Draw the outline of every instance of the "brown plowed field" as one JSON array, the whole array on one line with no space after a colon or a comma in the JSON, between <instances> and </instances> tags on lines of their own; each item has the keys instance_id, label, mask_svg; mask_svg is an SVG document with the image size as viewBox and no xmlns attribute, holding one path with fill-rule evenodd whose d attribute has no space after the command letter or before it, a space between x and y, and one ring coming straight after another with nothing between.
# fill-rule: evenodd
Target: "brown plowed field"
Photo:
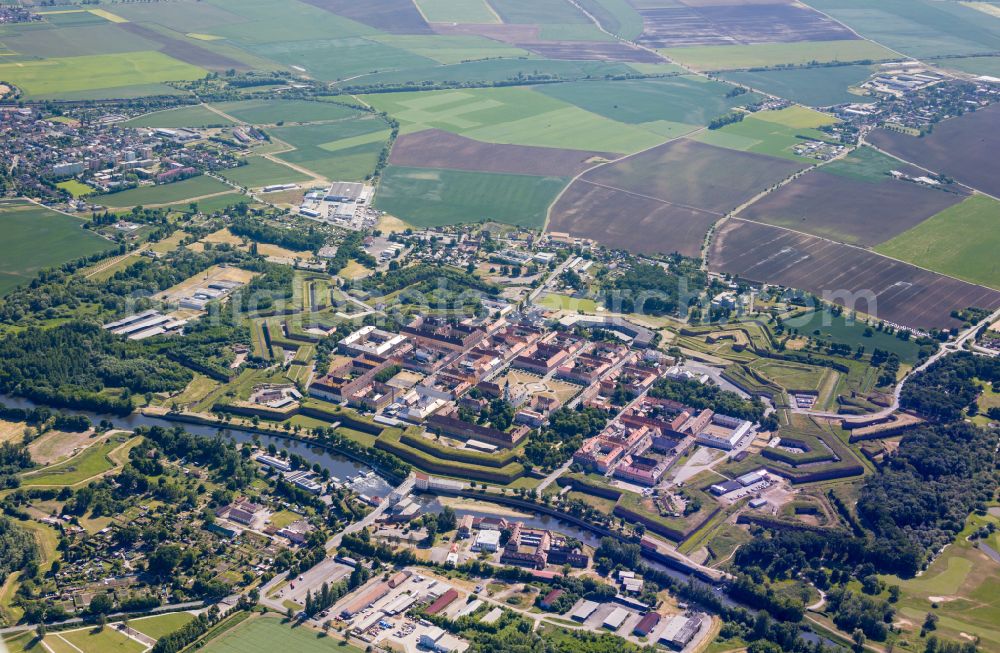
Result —
<instances>
[{"instance_id":1,"label":"brown plowed field","mask_svg":"<svg viewBox=\"0 0 1000 653\"><path fill-rule=\"evenodd\" d=\"M303 0L307 3L325 10L392 34L429 34L433 32L411 0ZM337 38L332 34L330 38Z\"/></svg>"},{"instance_id":2,"label":"brown plowed field","mask_svg":"<svg viewBox=\"0 0 1000 653\"><path fill-rule=\"evenodd\" d=\"M837 301L861 312L895 323L917 328L946 328L960 326L960 322L950 317L951 310L975 306L993 309L1000 307L1000 293L909 265L866 250L779 228L738 219L732 219L720 227L714 238L709 257L710 268L717 272L730 272L749 280L780 285L808 291L820 297ZM866 298L875 298L871 305Z\"/></svg>"},{"instance_id":3,"label":"brown plowed field","mask_svg":"<svg viewBox=\"0 0 1000 653\"><path fill-rule=\"evenodd\" d=\"M936 172L945 174L969 186L995 196L1000 196L1000 104L994 104L987 108L939 123L934 128L932 133L920 138L881 129L875 130L868 136L869 142L901 158Z\"/></svg>"},{"instance_id":4,"label":"brown plowed field","mask_svg":"<svg viewBox=\"0 0 1000 653\"><path fill-rule=\"evenodd\" d=\"M134 22L117 23L118 27L136 35L157 43L161 52L189 64L216 71L234 69L238 71L248 71L252 68L245 63L217 53L187 41L182 41L159 32Z\"/></svg>"},{"instance_id":5,"label":"brown plowed field","mask_svg":"<svg viewBox=\"0 0 1000 653\"><path fill-rule=\"evenodd\" d=\"M440 168L470 171L568 177L572 177L604 160L616 159L618 154L529 146L485 143L437 129L432 129L399 136L390 154L390 164L413 167Z\"/></svg>"},{"instance_id":6,"label":"brown plowed field","mask_svg":"<svg viewBox=\"0 0 1000 653\"><path fill-rule=\"evenodd\" d=\"M719 214L670 204L653 199L578 181L569 187L553 209L552 219L548 227L550 231L567 232L575 236L593 239L609 247L648 254L677 252L690 257L698 257L706 233L719 218Z\"/></svg>"},{"instance_id":7,"label":"brown plowed field","mask_svg":"<svg viewBox=\"0 0 1000 653\"><path fill-rule=\"evenodd\" d=\"M658 48L705 45L750 44L855 39L854 35L838 23L807 7L791 4L758 4L738 5L731 4L647 9L638 10L644 21L644 30L638 41L646 46Z\"/></svg>"},{"instance_id":8,"label":"brown plowed field","mask_svg":"<svg viewBox=\"0 0 1000 653\"><path fill-rule=\"evenodd\" d=\"M538 40L540 29L538 25L501 24L459 24L453 25L437 23L432 27L436 33L444 35L476 35L510 44L516 44L520 42L532 42Z\"/></svg>"},{"instance_id":9,"label":"brown plowed field","mask_svg":"<svg viewBox=\"0 0 1000 653\"><path fill-rule=\"evenodd\" d=\"M933 189L911 182L888 178L874 183L816 170L808 173L768 195L741 212L740 217L797 230L851 244L873 246L890 239L966 198L964 193Z\"/></svg>"},{"instance_id":10,"label":"brown plowed field","mask_svg":"<svg viewBox=\"0 0 1000 653\"><path fill-rule=\"evenodd\" d=\"M662 59L654 53L619 42L572 42L565 41L557 43L518 43L517 45L545 58L562 60L635 62L636 63L662 63Z\"/></svg>"},{"instance_id":11,"label":"brown plowed field","mask_svg":"<svg viewBox=\"0 0 1000 653\"><path fill-rule=\"evenodd\" d=\"M595 239L610 246L641 252L678 252L692 256L698 254L707 231L716 220L759 192L784 179L802 167L794 162L757 154L725 149L685 139L679 139L586 173L573 183L552 207L549 230Z\"/></svg>"}]
</instances>

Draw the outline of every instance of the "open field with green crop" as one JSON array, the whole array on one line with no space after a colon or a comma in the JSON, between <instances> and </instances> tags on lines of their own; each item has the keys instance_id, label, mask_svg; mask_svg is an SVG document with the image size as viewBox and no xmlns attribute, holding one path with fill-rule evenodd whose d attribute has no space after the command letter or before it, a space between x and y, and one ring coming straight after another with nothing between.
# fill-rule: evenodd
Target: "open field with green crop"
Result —
<instances>
[{"instance_id":1,"label":"open field with green crop","mask_svg":"<svg viewBox=\"0 0 1000 653\"><path fill-rule=\"evenodd\" d=\"M56 184L56 186L69 192L74 198L89 194L94 192L94 189L87 185L76 180L68 180Z\"/></svg>"},{"instance_id":2,"label":"open field with green crop","mask_svg":"<svg viewBox=\"0 0 1000 653\"><path fill-rule=\"evenodd\" d=\"M289 167L262 157L251 157L247 159L247 165L221 171L220 174L229 180L244 187L253 188L274 184L297 183L307 181L309 177Z\"/></svg>"},{"instance_id":3,"label":"open field with green crop","mask_svg":"<svg viewBox=\"0 0 1000 653\"><path fill-rule=\"evenodd\" d=\"M874 4L865 0L809 0L808 4L842 22L865 37L910 56L919 58L946 55L967 55L1000 50L1000 20L956 2L937 2L933 0L882 0Z\"/></svg>"},{"instance_id":4,"label":"open field with green crop","mask_svg":"<svg viewBox=\"0 0 1000 653\"><path fill-rule=\"evenodd\" d=\"M521 48L475 35L403 35L391 34L371 37L379 42L404 49L442 64L457 64L467 61L502 58L518 58L531 56L529 52Z\"/></svg>"},{"instance_id":5,"label":"open field with green crop","mask_svg":"<svg viewBox=\"0 0 1000 653\"><path fill-rule=\"evenodd\" d=\"M214 638L201 650L205 653L272 653L276 650L289 650L298 653L324 653L338 651L345 653L361 653L361 649L345 643L339 638L335 639L307 627L292 627L284 623L278 618L270 615L246 620L230 630Z\"/></svg>"},{"instance_id":6,"label":"open field with green crop","mask_svg":"<svg viewBox=\"0 0 1000 653\"><path fill-rule=\"evenodd\" d=\"M173 183L141 187L98 197L94 200L110 207L123 208L130 208L137 205L149 206L166 205L231 191L230 187L210 177L202 175Z\"/></svg>"},{"instance_id":7,"label":"open field with green crop","mask_svg":"<svg viewBox=\"0 0 1000 653\"><path fill-rule=\"evenodd\" d=\"M861 84L872 74L873 66L867 65L846 65L840 66L753 71L737 71L722 73L722 77L734 83L742 84L810 106L822 107L837 104L867 101L865 97L849 91Z\"/></svg>"},{"instance_id":8,"label":"open field with green crop","mask_svg":"<svg viewBox=\"0 0 1000 653\"><path fill-rule=\"evenodd\" d=\"M896 336L872 329L870 335L866 335L867 324L859 320L852 320L847 317L833 315L829 310L813 310L788 318L784 322L786 329L795 329L800 335L813 337L832 344L845 344L855 349L859 346L864 346L867 352L879 349L897 354L902 362L911 364L916 361L919 348L915 343L909 340L901 340Z\"/></svg>"},{"instance_id":9,"label":"open field with green crop","mask_svg":"<svg viewBox=\"0 0 1000 653\"><path fill-rule=\"evenodd\" d=\"M488 220L511 224L540 227L544 221L547 208L568 180L558 177L539 177L522 175L411 168L389 166L384 172L376 199L377 207L415 226L431 226Z\"/></svg>"},{"instance_id":10,"label":"open field with green crop","mask_svg":"<svg viewBox=\"0 0 1000 653\"><path fill-rule=\"evenodd\" d=\"M194 128L216 126L228 126L234 123L202 105L193 105L149 113L129 120L125 124L129 126L155 128Z\"/></svg>"},{"instance_id":11,"label":"open field with green crop","mask_svg":"<svg viewBox=\"0 0 1000 653\"><path fill-rule=\"evenodd\" d=\"M501 23L500 19L485 0L416 0L417 7L428 22L485 24L490 23Z\"/></svg>"},{"instance_id":12,"label":"open field with green crop","mask_svg":"<svg viewBox=\"0 0 1000 653\"><path fill-rule=\"evenodd\" d=\"M200 78L206 74L205 70L177 60L160 52L149 51L117 54L70 57L12 63L0 63L0 79L13 83L23 90L27 97L60 99L75 91L85 91L104 90L105 96L114 97L119 96L115 88L178 80L192 80Z\"/></svg>"},{"instance_id":13,"label":"open field with green crop","mask_svg":"<svg viewBox=\"0 0 1000 653\"><path fill-rule=\"evenodd\" d=\"M972 282L1000 289L1000 258L996 255L1000 247L1000 232L997 228L997 217L1000 213L1000 202L982 195L975 195L956 205L943 211L890 240L876 247L876 251L897 258L940 272Z\"/></svg>"},{"instance_id":14,"label":"open field with green crop","mask_svg":"<svg viewBox=\"0 0 1000 653\"><path fill-rule=\"evenodd\" d=\"M89 231L82 229L83 221L31 203L20 201L0 201L0 227L5 235L0 248L0 293L4 293L17 286L27 283L43 268L56 266L68 261L111 249L115 245Z\"/></svg>"},{"instance_id":15,"label":"open field with green crop","mask_svg":"<svg viewBox=\"0 0 1000 653\"><path fill-rule=\"evenodd\" d=\"M246 101L226 102L213 104L214 108L236 119L250 124L267 125L283 122L287 123L327 121L339 120L358 115L358 111L338 103L322 101L294 100L244 100Z\"/></svg>"},{"instance_id":16,"label":"open field with green crop","mask_svg":"<svg viewBox=\"0 0 1000 653\"><path fill-rule=\"evenodd\" d=\"M552 293L545 293L538 303L547 308L554 310L566 310L592 314L596 313L596 303L593 299L578 298L567 295Z\"/></svg>"},{"instance_id":17,"label":"open field with green crop","mask_svg":"<svg viewBox=\"0 0 1000 653\"><path fill-rule=\"evenodd\" d=\"M1000 76L1000 56L979 56L975 57L965 57L941 59L934 62L934 63L943 67L977 75L981 75Z\"/></svg>"},{"instance_id":18,"label":"open field with green crop","mask_svg":"<svg viewBox=\"0 0 1000 653\"><path fill-rule=\"evenodd\" d=\"M505 81L531 75L549 75L563 80L596 79L612 76L632 74L636 71L630 64L601 61L580 61L528 58L511 59L510 58L469 61L446 66L422 64L408 69L374 73L352 80L351 84L367 85L382 84L388 85L409 83L415 80L431 82L482 82Z\"/></svg>"},{"instance_id":19,"label":"open field with green crop","mask_svg":"<svg viewBox=\"0 0 1000 653\"><path fill-rule=\"evenodd\" d=\"M412 93L391 93L365 96L364 100L380 110L386 111L399 120L404 133L436 128L488 142L542 146L624 153L645 149L665 140L664 136L656 131L656 122L652 126L623 124L572 105L529 88L510 87L506 88L471 89Z\"/></svg>"},{"instance_id":20,"label":"open field with green crop","mask_svg":"<svg viewBox=\"0 0 1000 653\"><path fill-rule=\"evenodd\" d=\"M734 89L731 85L688 75L660 79L609 81L585 81L539 87L538 92L613 120L628 124L648 123L650 128L667 123L679 123L678 128L687 127L689 132L695 126L706 126L711 120L737 106L754 103L761 97L754 93L726 97ZM673 135L668 128L663 135Z\"/></svg>"},{"instance_id":21,"label":"open field with green crop","mask_svg":"<svg viewBox=\"0 0 1000 653\"><path fill-rule=\"evenodd\" d=\"M813 117L813 124L807 128L808 118L799 107L773 112L762 112L749 116L740 122L730 124L716 130L700 132L692 138L697 141L730 149L767 155L798 161L812 161L810 159L796 155L793 150L794 146L803 142L803 138L819 140L827 140L829 136L813 128L834 122L829 117L817 112L810 112ZM787 114L789 124L784 124L784 119Z\"/></svg>"},{"instance_id":22,"label":"open field with green crop","mask_svg":"<svg viewBox=\"0 0 1000 653\"><path fill-rule=\"evenodd\" d=\"M770 67L785 65L802 65L817 63L873 61L899 59L898 55L878 44L864 40L836 40L832 41L812 41L743 45L698 46L673 48L660 51L670 58L698 70L713 71Z\"/></svg>"},{"instance_id":23,"label":"open field with green crop","mask_svg":"<svg viewBox=\"0 0 1000 653\"><path fill-rule=\"evenodd\" d=\"M360 181L373 172L379 155L389 136L389 130L381 120L368 117L332 123L273 128L268 131L273 137L290 145L294 150L277 154L278 158L305 168L331 180Z\"/></svg>"}]
</instances>

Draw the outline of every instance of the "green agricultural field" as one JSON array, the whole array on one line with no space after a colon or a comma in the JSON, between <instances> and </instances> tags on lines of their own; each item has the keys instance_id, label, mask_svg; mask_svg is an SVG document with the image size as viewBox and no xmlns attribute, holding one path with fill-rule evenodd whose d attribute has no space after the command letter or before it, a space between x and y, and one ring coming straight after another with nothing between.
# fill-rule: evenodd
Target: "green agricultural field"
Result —
<instances>
[{"instance_id":1,"label":"green agricultural field","mask_svg":"<svg viewBox=\"0 0 1000 653\"><path fill-rule=\"evenodd\" d=\"M500 23L500 18L493 10L485 0L416 0L415 3L426 20L433 23L466 23L477 24Z\"/></svg>"},{"instance_id":2,"label":"green agricultural field","mask_svg":"<svg viewBox=\"0 0 1000 653\"><path fill-rule=\"evenodd\" d=\"M417 80L430 83L451 82L469 83L473 82L486 83L500 81L510 81L529 76L545 75L565 81L633 74L636 69L624 63L596 61L575 61L532 58L512 59L504 58L474 61L445 66L435 65L408 68L404 70L365 75L349 83L360 87L374 85L410 84Z\"/></svg>"},{"instance_id":3,"label":"green agricultural field","mask_svg":"<svg viewBox=\"0 0 1000 653\"><path fill-rule=\"evenodd\" d=\"M793 153L793 147L805 138L827 140L828 136L817 129L782 125L783 113L788 109L776 112L763 112L749 116L740 122L727 125L719 129L701 132L694 136L694 140L713 145L741 151L746 151L798 161L813 161L805 157L800 157ZM800 110L793 109L787 116L793 125L803 123L804 117ZM820 113L815 113L817 126L828 123L829 118Z\"/></svg>"},{"instance_id":4,"label":"green agricultural field","mask_svg":"<svg viewBox=\"0 0 1000 653\"><path fill-rule=\"evenodd\" d=\"M532 55L529 52L518 47L474 35L378 35L371 38L387 45L407 50L419 56L431 59L442 64L456 64L466 61L501 58L526 58Z\"/></svg>"},{"instance_id":5,"label":"green agricultural field","mask_svg":"<svg viewBox=\"0 0 1000 653\"><path fill-rule=\"evenodd\" d=\"M332 32L320 39L304 41L283 41L251 46L250 51L257 55L283 64L316 79L327 81L336 81L369 73L403 70L421 66L437 64L434 60L416 55L406 50L390 46L372 39L350 36L331 38Z\"/></svg>"},{"instance_id":6,"label":"green agricultural field","mask_svg":"<svg viewBox=\"0 0 1000 653\"><path fill-rule=\"evenodd\" d=\"M244 187L253 188L274 184L299 183L310 179L309 177L289 167L262 157L250 157L247 161L247 165L222 171L219 173L229 180Z\"/></svg>"},{"instance_id":7,"label":"green agricultural field","mask_svg":"<svg viewBox=\"0 0 1000 653\"><path fill-rule=\"evenodd\" d=\"M545 26L569 24L589 24L589 20L569 3L539 2L532 0L490 0L491 5L495 11L505 23L523 25L541 25Z\"/></svg>"},{"instance_id":8,"label":"green agricultural field","mask_svg":"<svg viewBox=\"0 0 1000 653\"><path fill-rule=\"evenodd\" d=\"M733 107L757 102L761 97L754 92L733 97L725 97L735 89L728 84L706 80L700 77L686 75L662 79L579 82L538 87L538 92L616 121L629 124L655 123L663 121L680 124L691 132L695 126L704 126L718 116L726 113Z\"/></svg>"},{"instance_id":9,"label":"green agricultural field","mask_svg":"<svg viewBox=\"0 0 1000 653\"><path fill-rule=\"evenodd\" d=\"M808 4L853 28L863 36L909 56L921 58L945 55L965 55L1000 51L1000 20L956 2L938 2L934 0L879 0L878 4L865 0L809 0Z\"/></svg>"},{"instance_id":10,"label":"green agricultural field","mask_svg":"<svg viewBox=\"0 0 1000 653\"><path fill-rule=\"evenodd\" d=\"M129 626L135 630L140 632L154 639L159 639L177 630L188 623L194 620L195 616L187 612L174 612L147 618L135 619L129 621Z\"/></svg>"},{"instance_id":11,"label":"green agricultural field","mask_svg":"<svg viewBox=\"0 0 1000 653\"><path fill-rule=\"evenodd\" d=\"M379 156L389 137L389 131L385 123L378 119L369 117L332 123L275 128L268 130L272 137L291 145L294 150L275 154L278 158L303 167L331 180L360 181L373 172Z\"/></svg>"},{"instance_id":12,"label":"green agricultural field","mask_svg":"<svg viewBox=\"0 0 1000 653\"><path fill-rule=\"evenodd\" d=\"M385 171L376 198L377 207L415 226L422 227L488 220L537 228L543 224L547 208L567 182L564 178L484 173L389 166Z\"/></svg>"},{"instance_id":13,"label":"green agricultural field","mask_svg":"<svg viewBox=\"0 0 1000 653\"><path fill-rule=\"evenodd\" d=\"M856 87L866 80L872 73L873 67L869 65L847 65L841 66L738 72L722 73L722 77L732 82L745 85L807 105L820 107L844 103L867 101L865 97L853 93L848 90Z\"/></svg>"},{"instance_id":14,"label":"green agricultural field","mask_svg":"<svg viewBox=\"0 0 1000 653\"><path fill-rule=\"evenodd\" d=\"M123 124L134 127L161 128L192 128L224 126L230 126L234 122L214 112L202 105L193 105L149 113L132 119Z\"/></svg>"},{"instance_id":15,"label":"green agricultural field","mask_svg":"<svg viewBox=\"0 0 1000 653\"><path fill-rule=\"evenodd\" d=\"M140 205L147 206L159 206L188 201L201 197L223 193L231 190L230 187L210 177L203 175L168 184L141 187L111 194L99 196L95 201L116 208L129 208Z\"/></svg>"},{"instance_id":16,"label":"green agricultural field","mask_svg":"<svg viewBox=\"0 0 1000 653\"><path fill-rule=\"evenodd\" d=\"M503 88L470 89L413 93L390 93L364 96L365 101L397 118L406 133L436 128L488 142L627 153L651 147L667 139L653 127L623 124L577 107L529 88L507 87Z\"/></svg>"},{"instance_id":17,"label":"green agricultural field","mask_svg":"<svg viewBox=\"0 0 1000 653\"><path fill-rule=\"evenodd\" d=\"M981 56L977 57L955 58L944 59L933 62L942 67L977 75L987 75L1000 77L1000 56Z\"/></svg>"},{"instance_id":18,"label":"green agricultural field","mask_svg":"<svg viewBox=\"0 0 1000 653\"><path fill-rule=\"evenodd\" d=\"M849 62L893 60L900 59L899 55L878 44L865 40L836 40L744 45L698 46L671 48L660 51L670 58L698 70L708 71L739 70L787 65L805 65L814 63Z\"/></svg>"},{"instance_id":19,"label":"green agricultural field","mask_svg":"<svg viewBox=\"0 0 1000 653\"><path fill-rule=\"evenodd\" d=\"M838 175L872 183L883 182L890 171L899 167L898 161L868 146L862 146L843 158L825 165L822 170L826 173Z\"/></svg>"},{"instance_id":20,"label":"green agricultural field","mask_svg":"<svg viewBox=\"0 0 1000 653\"><path fill-rule=\"evenodd\" d=\"M0 63L0 79L14 83L30 98L46 98L61 99L71 92L110 89L177 80L194 80L206 76L205 70L177 60L157 51L70 57L12 63ZM119 95L116 91L109 94Z\"/></svg>"},{"instance_id":21,"label":"green agricultural field","mask_svg":"<svg viewBox=\"0 0 1000 653\"><path fill-rule=\"evenodd\" d=\"M199 210L209 214L217 211L221 211L230 206L243 202L252 203L249 197L236 192L219 195L195 201ZM189 203L185 201L175 204L168 205L168 208L180 210L187 210Z\"/></svg>"},{"instance_id":22,"label":"green agricultural field","mask_svg":"<svg viewBox=\"0 0 1000 653\"><path fill-rule=\"evenodd\" d=\"M802 335L820 339L825 342L849 345L853 350L862 345L869 354L876 348L897 354L902 362L911 364L916 361L920 349L914 342L901 340L894 335L874 330L870 336L864 336L867 326L860 320L849 321L846 316L834 316L828 311L809 311L800 316L790 317L784 322L787 329L795 329Z\"/></svg>"},{"instance_id":23,"label":"green agricultural field","mask_svg":"<svg viewBox=\"0 0 1000 653\"><path fill-rule=\"evenodd\" d=\"M287 650L299 653L361 653L361 649L349 644L338 638L331 637L305 626L293 628L273 615L249 619L213 639L201 650L205 653L272 653L276 650Z\"/></svg>"},{"instance_id":24,"label":"green agricultural field","mask_svg":"<svg viewBox=\"0 0 1000 653\"><path fill-rule=\"evenodd\" d=\"M90 194L94 192L94 189L86 184L76 180L68 180L56 184L57 187L67 191L75 198Z\"/></svg>"},{"instance_id":25,"label":"green agricultural field","mask_svg":"<svg viewBox=\"0 0 1000 653\"><path fill-rule=\"evenodd\" d=\"M257 125L269 125L281 122L289 123L304 122L334 121L359 115L357 110L335 102L299 100L247 100L242 101L218 103L213 105L218 110L240 121Z\"/></svg>"},{"instance_id":26,"label":"green agricultural field","mask_svg":"<svg viewBox=\"0 0 1000 653\"><path fill-rule=\"evenodd\" d=\"M1000 213L1000 202L985 196L975 195L958 204L947 209L875 248L878 252L946 274L972 282L1000 289L1000 257L996 256L1000 248L1000 232L997 228L997 218Z\"/></svg>"},{"instance_id":27,"label":"green agricultural field","mask_svg":"<svg viewBox=\"0 0 1000 653\"><path fill-rule=\"evenodd\" d=\"M961 642L968 636L982 637L981 650L1000 650L1000 594L996 590L1000 582L1000 566L966 539L970 534L989 522L1000 527L1000 520L994 513L983 516L975 515L969 517L965 528L919 577L903 580L892 576L882 577L887 584L898 584L902 591L897 607L897 619L906 619L905 629L911 633L907 638L914 641L927 613L932 612L939 617L936 634L942 638ZM983 541L994 549L998 550L998 539L996 535Z\"/></svg>"},{"instance_id":28,"label":"green agricultural field","mask_svg":"<svg viewBox=\"0 0 1000 653\"><path fill-rule=\"evenodd\" d=\"M0 295L17 286L27 284L41 269L57 266L72 260L112 249L115 245L92 232L82 229L83 222L75 218L31 203L20 201L0 201L0 222L4 235L3 242L0 246Z\"/></svg>"},{"instance_id":29,"label":"green agricultural field","mask_svg":"<svg viewBox=\"0 0 1000 653\"><path fill-rule=\"evenodd\" d=\"M605 29L627 40L635 40L643 31L643 18L627 0L583 0L578 3L598 20Z\"/></svg>"}]
</instances>

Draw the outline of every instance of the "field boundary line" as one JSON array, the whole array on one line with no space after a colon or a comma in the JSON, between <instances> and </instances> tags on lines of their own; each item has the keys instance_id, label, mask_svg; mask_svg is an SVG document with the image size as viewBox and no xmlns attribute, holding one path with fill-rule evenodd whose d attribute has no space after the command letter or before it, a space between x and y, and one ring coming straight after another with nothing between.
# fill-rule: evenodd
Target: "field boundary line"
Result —
<instances>
[{"instance_id":1,"label":"field boundary line","mask_svg":"<svg viewBox=\"0 0 1000 653\"><path fill-rule=\"evenodd\" d=\"M694 135L706 130L708 127L702 127L695 130L679 136L672 138L638 151L624 155L616 159L605 161L597 164L580 172L573 176L560 192L556 196L550 204L546 212L546 217L541 229L543 234L547 231L551 220L552 211L554 207L565 194L570 187L588 173L606 166L616 164L638 155L645 153L662 146Z\"/></svg>"},{"instance_id":2,"label":"field boundary line","mask_svg":"<svg viewBox=\"0 0 1000 653\"><path fill-rule=\"evenodd\" d=\"M62 641L70 647L74 649L80 653L85 653L84 651L65 638L60 633L56 635L58 639Z\"/></svg>"},{"instance_id":3,"label":"field boundary line","mask_svg":"<svg viewBox=\"0 0 1000 653\"><path fill-rule=\"evenodd\" d=\"M728 220L734 220L749 224L770 227L791 233L821 240L827 243L848 247L877 256L933 274L966 284L984 289L990 292L1000 294L1000 290L972 282L900 259L860 246L835 240L782 226L774 225L732 215Z\"/></svg>"}]
</instances>

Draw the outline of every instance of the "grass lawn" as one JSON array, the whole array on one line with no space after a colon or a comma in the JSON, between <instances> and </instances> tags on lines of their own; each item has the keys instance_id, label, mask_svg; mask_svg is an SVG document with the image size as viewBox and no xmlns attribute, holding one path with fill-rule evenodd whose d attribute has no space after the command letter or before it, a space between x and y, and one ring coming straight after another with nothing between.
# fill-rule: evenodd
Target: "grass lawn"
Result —
<instances>
[{"instance_id":1,"label":"grass lawn","mask_svg":"<svg viewBox=\"0 0 1000 653\"><path fill-rule=\"evenodd\" d=\"M438 169L423 169L389 166L384 172L376 199L377 207L418 227L425 227L488 220L509 224L538 227L543 224L548 207L567 181L558 177L538 177L522 175L481 173Z\"/></svg>"},{"instance_id":2,"label":"grass lawn","mask_svg":"<svg viewBox=\"0 0 1000 653\"><path fill-rule=\"evenodd\" d=\"M146 650L145 646L110 627L106 627L97 632L95 628L89 628L53 633L46 636L44 644L52 649L57 653L64 651L75 653L106 653L110 652L133 653L142 653Z\"/></svg>"},{"instance_id":3,"label":"grass lawn","mask_svg":"<svg viewBox=\"0 0 1000 653\"><path fill-rule=\"evenodd\" d=\"M141 187L98 197L93 200L115 208L130 208L137 205L150 206L157 206L166 205L189 201L195 198L222 193L229 191L230 187L210 177L203 175L168 184Z\"/></svg>"},{"instance_id":4,"label":"grass lawn","mask_svg":"<svg viewBox=\"0 0 1000 653\"><path fill-rule=\"evenodd\" d=\"M819 391L824 384L830 374L836 374L832 369L787 361L764 359L758 359L751 367L787 390Z\"/></svg>"},{"instance_id":5,"label":"grass lawn","mask_svg":"<svg viewBox=\"0 0 1000 653\"><path fill-rule=\"evenodd\" d=\"M71 486L82 482L112 469L116 466L109 457L109 454L120 447L129 445L123 445L117 438L113 437L99 443L95 443L76 456L58 464L43 469L36 472L30 472L22 477L22 486ZM140 439L137 438L132 441L137 444Z\"/></svg>"},{"instance_id":6,"label":"grass lawn","mask_svg":"<svg viewBox=\"0 0 1000 653\"><path fill-rule=\"evenodd\" d=\"M669 57L698 70L725 70L769 67L784 64L804 65L809 63L854 62L865 60L884 60L899 59L898 55L875 43L863 40L836 40L832 41L809 41L786 43L679 47L660 50Z\"/></svg>"},{"instance_id":7,"label":"grass lawn","mask_svg":"<svg viewBox=\"0 0 1000 653\"><path fill-rule=\"evenodd\" d=\"M551 293L546 293L538 303L543 306L555 310L567 310L592 314L596 312L597 305L595 301L590 299L580 299L566 295Z\"/></svg>"},{"instance_id":8,"label":"grass lawn","mask_svg":"<svg viewBox=\"0 0 1000 653\"><path fill-rule=\"evenodd\" d=\"M206 70L183 62L157 51L136 52L67 57L12 63L0 63L0 79L14 83L30 98L42 97L60 99L74 92L116 88L170 81L193 80L205 77Z\"/></svg>"},{"instance_id":9,"label":"grass lawn","mask_svg":"<svg viewBox=\"0 0 1000 653\"><path fill-rule=\"evenodd\" d=\"M185 612L175 612L141 619L134 619L129 621L129 626L135 630L155 639L158 639L177 630L196 618L191 613Z\"/></svg>"},{"instance_id":10,"label":"grass lawn","mask_svg":"<svg viewBox=\"0 0 1000 653\"><path fill-rule=\"evenodd\" d=\"M904 580L893 577L882 577L889 584L899 584L902 590L901 598L898 604L899 616L908 622L904 628L914 634L909 638L914 640L927 612L933 612L939 616L937 635L960 643L964 639L961 633L982 638L981 650L1000 650L1000 594L995 590L1000 584L1000 567L966 539L970 534L988 522L1000 525L1000 518L992 515L981 516L971 515L965 528L924 573L915 578ZM996 549L997 539L996 535L988 541ZM932 608L932 603L937 603L937 608Z\"/></svg>"},{"instance_id":11,"label":"grass lawn","mask_svg":"<svg viewBox=\"0 0 1000 653\"><path fill-rule=\"evenodd\" d=\"M320 632L304 627L293 628L275 616L265 616L246 620L230 630L214 638L201 650L205 653L272 653L277 650L286 650L298 653L316 653L338 651L345 653L361 653L361 649L351 645L344 645L339 638L325 637Z\"/></svg>"},{"instance_id":12,"label":"grass lawn","mask_svg":"<svg viewBox=\"0 0 1000 653\"><path fill-rule=\"evenodd\" d=\"M302 173L289 167L262 157L250 157L247 161L247 165L236 168L224 170L219 173L229 180L244 187L253 188L276 184L282 184L303 182L311 179Z\"/></svg>"},{"instance_id":13,"label":"grass lawn","mask_svg":"<svg viewBox=\"0 0 1000 653\"><path fill-rule=\"evenodd\" d=\"M0 223L5 237L0 247L0 295L17 286L27 283L43 268L57 266L68 261L110 249L115 245L89 231L82 229L83 222L73 217L25 201L0 201Z\"/></svg>"},{"instance_id":14,"label":"grass lawn","mask_svg":"<svg viewBox=\"0 0 1000 653\"><path fill-rule=\"evenodd\" d=\"M872 183L878 183L884 181L891 171L899 167L898 161L868 146L862 146L843 158L825 165L822 169L824 173L834 174Z\"/></svg>"},{"instance_id":15,"label":"grass lawn","mask_svg":"<svg viewBox=\"0 0 1000 653\"><path fill-rule=\"evenodd\" d=\"M94 189L86 184L76 180L68 180L56 184L57 187L67 191L75 198L95 192Z\"/></svg>"},{"instance_id":16,"label":"grass lawn","mask_svg":"<svg viewBox=\"0 0 1000 653\"><path fill-rule=\"evenodd\" d=\"M947 209L875 248L878 252L968 281L1000 289L1000 258L996 254L1000 248L1000 231L997 227L997 219L1000 214L1000 202L981 195L975 195Z\"/></svg>"},{"instance_id":17,"label":"grass lawn","mask_svg":"<svg viewBox=\"0 0 1000 653\"><path fill-rule=\"evenodd\" d=\"M302 515L288 510L282 510L272 515L270 519L271 525L277 529L281 529L298 520L302 519Z\"/></svg>"}]
</instances>

